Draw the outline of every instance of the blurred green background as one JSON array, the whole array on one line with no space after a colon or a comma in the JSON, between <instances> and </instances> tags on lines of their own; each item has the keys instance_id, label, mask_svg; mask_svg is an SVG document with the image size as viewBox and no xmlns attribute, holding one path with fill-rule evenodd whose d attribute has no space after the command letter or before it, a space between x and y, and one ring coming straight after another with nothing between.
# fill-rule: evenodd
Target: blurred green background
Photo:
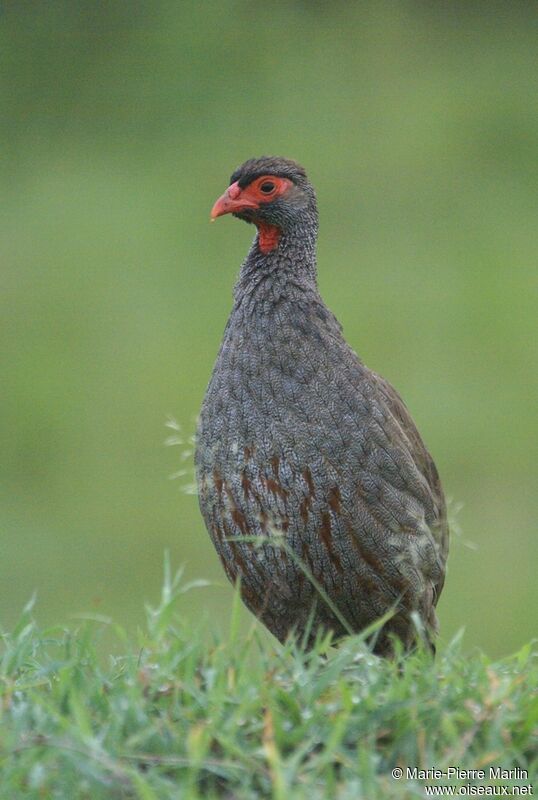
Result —
<instances>
[{"instance_id":1,"label":"blurred green background","mask_svg":"<svg viewBox=\"0 0 538 800\"><path fill-rule=\"evenodd\" d=\"M319 261L321 292L365 362L391 380L405 398L437 462L447 493L461 509L439 614L445 639L465 624L467 646L480 645L492 655L508 653L536 633L538 535L537 452L536 210L538 126L536 91L538 16L536 4L280 2L50 2L5 3L1 18L1 173L3 181L1 239L1 623L9 626L35 588L40 620L51 623L86 609L108 615L132 628L143 619L143 603L159 593L164 548L169 548L173 564L187 563L187 576L209 578L215 585L186 595L183 611L197 619L206 612L216 627L226 623L232 595L202 523L195 496L184 491L192 479L192 459L183 447L164 448L168 414L180 423L185 441L190 437L231 304L231 288L254 231L229 217L209 227L208 212L237 164L256 154L280 154L301 160L317 189L321 218Z\"/></svg>"}]
</instances>

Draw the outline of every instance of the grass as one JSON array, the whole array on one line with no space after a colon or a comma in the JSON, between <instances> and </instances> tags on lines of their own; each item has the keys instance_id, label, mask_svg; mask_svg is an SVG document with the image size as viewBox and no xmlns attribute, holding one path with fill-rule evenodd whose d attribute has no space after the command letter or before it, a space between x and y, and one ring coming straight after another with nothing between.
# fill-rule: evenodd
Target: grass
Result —
<instances>
[{"instance_id":1,"label":"grass","mask_svg":"<svg viewBox=\"0 0 538 800\"><path fill-rule=\"evenodd\" d=\"M256 622L243 632L237 600L228 633L217 639L179 618L176 601L190 586L182 584L180 573L172 578L167 567L159 606L147 609L147 625L134 645L120 628L104 618L80 619L74 627L39 630L29 602L13 632L3 634L0 656L0 798L7 800L29 798L175 800L179 798L347 798L359 799L424 797L425 782L417 778L395 780L390 773L395 767L485 769L487 777L490 766L528 770L528 778L481 782L485 785L521 786L530 784L537 767L538 679L537 650L530 643L512 657L493 663L481 652L463 653L459 636L433 661L422 649L401 661L383 662L372 655L360 637L350 637L337 647L321 638L312 652L305 654L293 640L281 647L261 636ZM124 652L103 662L101 636L114 636L114 649ZM473 780L430 780L430 784L464 786Z\"/></svg>"}]
</instances>

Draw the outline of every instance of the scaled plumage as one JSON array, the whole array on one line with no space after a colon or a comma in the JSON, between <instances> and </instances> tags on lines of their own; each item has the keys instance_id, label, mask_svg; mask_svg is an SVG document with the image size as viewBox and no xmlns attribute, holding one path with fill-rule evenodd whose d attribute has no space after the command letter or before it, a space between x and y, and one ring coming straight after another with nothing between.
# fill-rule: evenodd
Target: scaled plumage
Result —
<instances>
[{"instance_id":1,"label":"scaled plumage","mask_svg":"<svg viewBox=\"0 0 538 800\"><path fill-rule=\"evenodd\" d=\"M394 614L374 641L375 653L390 655L392 633L410 648L417 637L412 612L417 612L431 643L437 630L435 607L444 582L448 535L444 498L437 470L401 398L385 380L367 368L343 339L340 325L319 296L316 278L317 209L315 195L303 168L288 159L266 158L249 160L232 175L230 188L215 205L214 216L229 212L257 225L258 231L235 286L234 304L201 411L197 437L196 460L200 505L204 520L230 580L240 577L243 601L281 642L294 630L299 636L306 630L330 629L338 636L363 629L393 608ZM320 597L310 575L322 586L331 603ZM275 242L264 248L264 236L270 228Z\"/></svg>"}]
</instances>

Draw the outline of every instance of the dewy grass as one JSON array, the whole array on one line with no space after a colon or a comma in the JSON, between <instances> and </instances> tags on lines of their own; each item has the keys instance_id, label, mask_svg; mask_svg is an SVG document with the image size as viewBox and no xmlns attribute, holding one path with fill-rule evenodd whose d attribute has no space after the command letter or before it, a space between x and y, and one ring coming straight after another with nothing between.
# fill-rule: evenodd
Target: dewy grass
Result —
<instances>
[{"instance_id":1,"label":"dewy grass","mask_svg":"<svg viewBox=\"0 0 538 800\"><path fill-rule=\"evenodd\" d=\"M186 623L178 616L176 600L188 587L166 567L160 604L147 608L147 626L134 643L107 619L78 621L75 627L39 630L29 603L12 633L3 633L0 657L0 799L30 798L175 800L179 798L348 798L359 799L423 797L426 785L479 786L507 786L510 794L534 781L537 766L538 680L537 649L530 644L511 657L492 664L482 652L463 653L460 637L448 645L435 661L421 648L408 657L385 662L372 655L361 636L350 637L334 648L328 636L319 637L313 650L306 652L292 639L284 646L269 643L255 623L242 632L237 596L229 631L219 639ZM98 657L101 633L114 634L123 656ZM490 777L489 768L512 770L509 777ZM484 770L485 779L468 779L464 770ZM445 776L424 779L420 770L440 770Z\"/></svg>"}]
</instances>

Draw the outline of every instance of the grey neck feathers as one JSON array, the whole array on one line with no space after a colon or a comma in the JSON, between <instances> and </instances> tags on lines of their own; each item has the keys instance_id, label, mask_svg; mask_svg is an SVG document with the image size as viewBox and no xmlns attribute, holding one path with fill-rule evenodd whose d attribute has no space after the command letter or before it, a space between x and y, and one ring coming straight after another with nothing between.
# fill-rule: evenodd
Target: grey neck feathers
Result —
<instances>
[{"instance_id":1,"label":"grey neck feathers","mask_svg":"<svg viewBox=\"0 0 538 800\"><path fill-rule=\"evenodd\" d=\"M318 298L316 252L317 228L317 218L313 215L302 219L298 225L287 227L274 250L265 254L259 250L257 233L246 259L243 263L234 290L235 305L241 307L256 305L259 311L285 300L309 295Z\"/></svg>"}]
</instances>

